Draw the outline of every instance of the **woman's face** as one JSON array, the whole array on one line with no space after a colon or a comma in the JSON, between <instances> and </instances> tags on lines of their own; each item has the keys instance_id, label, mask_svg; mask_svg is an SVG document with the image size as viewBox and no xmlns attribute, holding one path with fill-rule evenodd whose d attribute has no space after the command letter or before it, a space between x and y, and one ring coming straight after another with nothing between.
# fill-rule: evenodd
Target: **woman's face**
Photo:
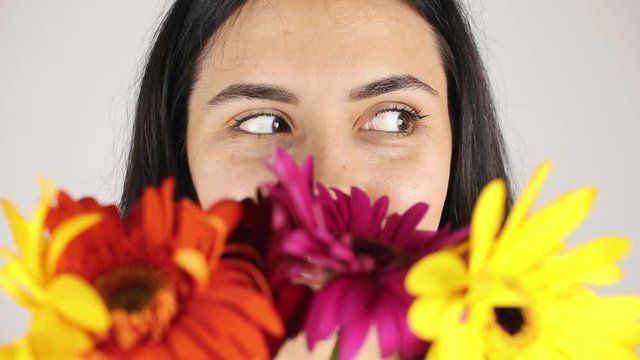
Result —
<instances>
[{"instance_id":1,"label":"woman's face","mask_svg":"<svg viewBox=\"0 0 640 360\"><path fill-rule=\"evenodd\" d=\"M277 145L286 149L300 161L309 155L314 155L316 179L324 183L347 191L351 185L363 188L373 199L388 194L393 211L404 211L415 202L422 201L430 203L430 210L420 227L433 230L438 226L448 186L452 146L445 73L434 34L427 22L402 1L392 0L252 0L220 31L203 57L189 103L187 138L188 162L199 200L205 206L221 198L241 198L254 195L257 184L273 178L263 165Z\"/></svg>"}]
</instances>

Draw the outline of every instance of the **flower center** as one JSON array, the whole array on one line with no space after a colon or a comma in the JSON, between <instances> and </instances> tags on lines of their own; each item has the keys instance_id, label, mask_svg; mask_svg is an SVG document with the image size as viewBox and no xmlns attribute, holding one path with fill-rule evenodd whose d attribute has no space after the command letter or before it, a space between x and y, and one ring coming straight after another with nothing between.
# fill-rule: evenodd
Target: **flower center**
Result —
<instances>
[{"instance_id":1,"label":"flower center","mask_svg":"<svg viewBox=\"0 0 640 360\"><path fill-rule=\"evenodd\" d=\"M387 268L395 264L403 264L407 257L402 251L383 243L360 238L355 238L353 244L355 253L357 254L370 256L374 260L376 268Z\"/></svg>"},{"instance_id":2,"label":"flower center","mask_svg":"<svg viewBox=\"0 0 640 360\"><path fill-rule=\"evenodd\" d=\"M516 335L524 328L525 324L525 317L523 313L522 309L515 307L495 307L494 310L496 321L505 332L512 336Z\"/></svg>"},{"instance_id":3,"label":"flower center","mask_svg":"<svg viewBox=\"0 0 640 360\"><path fill-rule=\"evenodd\" d=\"M163 271L157 268L146 266L124 266L99 277L95 281L95 286L105 301L110 311L113 326L105 342L116 345L120 349L127 350L144 341L160 341L169 327L178 310L178 303L176 291Z\"/></svg>"},{"instance_id":4,"label":"flower center","mask_svg":"<svg viewBox=\"0 0 640 360\"><path fill-rule=\"evenodd\" d=\"M105 301L110 310L120 309L130 313L140 311L150 304L157 290L166 284L166 277L159 269L141 266L125 266L99 277L95 281L96 288Z\"/></svg>"}]
</instances>

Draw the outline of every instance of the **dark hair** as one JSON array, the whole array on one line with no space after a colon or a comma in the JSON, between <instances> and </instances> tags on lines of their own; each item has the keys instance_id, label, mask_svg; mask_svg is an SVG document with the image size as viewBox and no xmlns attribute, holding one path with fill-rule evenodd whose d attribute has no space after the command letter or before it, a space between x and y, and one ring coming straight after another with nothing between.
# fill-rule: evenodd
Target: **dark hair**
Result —
<instances>
[{"instance_id":1,"label":"dark hair","mask_svg":"<svg viewBox=\"0 0 640 360\"><path fill-rule=\"evenodd\" d=\"M135 114L132 138L121 201L121 210L125 215L132 204L142 193L145 186L159 184L166 176L176 177L176 197L187 197L198 200L188 166L186 150L187 107L201 57L214 35L248 0L177 0L166 14L156 35L142 76ZM448 84L448 94L453 143L450 183L441 222L456 227L469 223L473 206L482 187L493 178L503 178L508 181L505 149L486 73L463 8L456 0L404 0L427 20L437 37Z\"/></svg>"}]
</instances>

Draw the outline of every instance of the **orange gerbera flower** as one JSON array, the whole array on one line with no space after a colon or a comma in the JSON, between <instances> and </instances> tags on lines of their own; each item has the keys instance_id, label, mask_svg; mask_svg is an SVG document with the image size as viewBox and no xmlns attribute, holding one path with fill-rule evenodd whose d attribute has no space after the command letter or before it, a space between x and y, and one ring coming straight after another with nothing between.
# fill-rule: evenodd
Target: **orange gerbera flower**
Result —
<instances>
[{"instance_id":1,"label":"orange gerbera flower","mask_svg":"<svg viewBox=\"0 0 640 360\"><path fill-rule=\"evenodd\" d=\"M129 359L270 359L268 337L281 337L284 330L271 301L269 289L261 273L246 256L256 256L246 248L224 242L239 220L242 207L235 201L222 201L205 211L189 200L174 201L174 181L168 179L158 188L147 188L140 201L132 210L126 223L121 222L116 208L99 206L93 199L73 200L60 192L57 208L52 210L47 223L53 229L65 218L87 211L102 213L104 221L72 241L60 256L56 269L58 273L75 273L93 285L105 302L110 312L112 327L106 336L96 337L96 349L86 358Z\"/></svg>"}]
</instances>

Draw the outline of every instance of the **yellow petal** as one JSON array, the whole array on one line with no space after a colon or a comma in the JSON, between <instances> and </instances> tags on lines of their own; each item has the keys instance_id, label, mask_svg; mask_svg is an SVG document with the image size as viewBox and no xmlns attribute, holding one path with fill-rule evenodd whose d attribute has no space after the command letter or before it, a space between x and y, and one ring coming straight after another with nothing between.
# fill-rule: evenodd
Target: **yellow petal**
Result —
<instances>
[{"instance_id":1,"label":"yellow petal","mask_svg":"<svg viewBox=\"0 0 640 360\"><path fill-rule=\"evenodd\" d=\"M173 257L173 260L175 264L194 278L199 286L204 286L208 283L210 271L206 259L202 253L192 248L184 248L176 251Z\"/></svg>"},{"instance_id":2,"label":"yellow petal","mask_svg":"<svg viewBox=\"0 0 640 360\"><path fill-rule=\"evenodd\" d=\"M28 229L27 223L23 217L19 213L12 203L2 198L1 202L8 222L10 226L14 240L17 246L19 251L23 254L28 251L27 245L29 242L29 238L31 235Z\"/></svg>"},{"instance_id":3,"label":"yellow petal","mask_svg":"<svg viewBox=\"0 0 640 360\"><path fill-rule=\"evenodd\" d=\"M93 343L90 337L82 330L64 321L55 310L48 308L43 308L35 314L29 330L28 338L29 346L37 359L73 359L93 348Z\"/></svg>"},{"instance_id":4,"label":"yellow petal","mask_svg":"<svg viewBox=\"0 0 640 360\"><path fill-rule=\"evenodd\" d=\"M410 307L408 313L408 322L411 330L418 338L428 341L434 341L446 335L460 320L463 308L461 299L447 298L430 298L420 297Z\"/></svg>"},{"instance_id":5,"label":"yellow petal","mask_svg":"<svg viewBox=\"0 0 640 360\"><path fill-rule=\"evenodd\" d=\"M50 180L43 178L38 178L37 181L41 191L41 196L37 206L34 212L32 219L34 226L40 229L44 227L49 208L53 200L56 196L57 192L56 186L54 182Z\"/></svg>"},{"instance_id":6,"label":"yellow petal","mask_svg":"<svg viewBox=\"0 0 640 360\"><path fill-rule=\"evenodd\" d=\"M564 317L568 319L574 319L575 322L583 322L590 327L597 326L603 334L607 334L620 341L634 345L640 345L640 296L615 296L602 298L596 297L593 299L581 299L577 301L568 302L563 308Z\"/></svg>"},{"instance_id":7,"label":"yellow petal","mask_svg":"<svg viewBox=\"0 0 640 360\"><path fill-rule=\"evenodd\" d=\"M552 167L550 162L544 162L537 170L516 201L513 206L503 228L499 243L495 245L494 252L497 257L507 256L508 250L511 246L516 233L522 225L527 217L536 198L548 176Z\"/></svg>"},{"instance_id":8,"label":"yellow petal","mask_svg":"<svg viewBox=\"0 0 640 360\"><path fill-rule=\"evenodd\" d=\"M21 292L27 296L32 300L39 303L43 301L44 297L44 292L40 283L38 283L30 273L24 268L23 264L15 262L11 262L6 264L1 273L5 280L10 282L21 290Z\"/></svg>"},{"instance_id":9,"label":"yellow petal","mask_svg":"<svg viewBox=\"0 0 640 360\"><path fill-rule=\"evenodd\" d=\"M424 360L440 360L439 353L439 342L432 342L429 348Z\"/></svg>"},{"instance_id":10,"label":"yellow petal","mask_svg":"<svg viewBox=\"0 0 640 360\"><path fill-rule=\"evenodd\" d=\"M26 294L25 293L6 272L6 267L0 271L0 288L1 288L20 305L27 309L32 310L35 305L31 297Z\"/></svg>"},{"instance_id":11,"label":"yellow petal","mask_svg":"<svg viewBox=\"0 0 640 360\"><path fill-rule=\"evenodd\" d=\"M99 333L105 332L110 327L110 316L107 308L102 299L95 289L88 283L84 280L73 275L64 274L54 278L47 290L47 297L53 307L57 309L64 318L84 329Z\"/></svg>"},{"instance_id":12,"label":"yellow petal","mask_svg":"<svg viewBox=\"0 0 640 360\"><path fill-rule=\"evenodd\" d=\"M528 282L533 287L545 286L552 282L577 282L613 264L623 257L629 251L631 244L628 239L620 237L608 237L591 241L576 248L567 254L560 256L546 264L537 271L532 274Z\"/></svg>"},{"instance_id":13,"label":"yellow petal","mask_svg":"<svg viewBox=\"0 0 640 360\"><path fill-rule=\"evenodd\" d=\"M604 286L613 284L619 282L623 277L623 273L620 267L616 264L610 264L602 267L596 271L590 273L579 277L580 278L576 279L579 283L592 285L599 286Z\"/></svg>"},{"instance_id":14,"label":"yellow petal","mask_svg":"<svg viewBox=\"0 0 640 360\"><path fill-rule=\"evenodd\" d=\"M27 339L23 338L18 341L14 344L0 347L0 359L25 360L37 360L32 353L29 347Z\"/></svg>"},{"instance_id":15,"label":"yellow petal","mask_svg":"<svg viewBox=\"0 0 640 360\"><path fill-rule=\"evenodd\" d=\"M59 258L69 243L73 240L80 234L96 224L102 220L102 215L95 213L86 214L77 216L65 221L57 227L51 237L50 246L47 253L46 262L46 270L48 275L50 276L55 272Z\"/></svg>"},{"instance_id":16,"label":"yellow petal","mask_svg":"<svg viewBox=\"0 0 640 360\"><path fill-rule=\"evenodd\" d=\"M503 221L506 202L506 185L503 180L497 179L488 184L482 191L473 212L471 223L470 243L471 247L470 260L470 273L473 274L477 273L480 266L484 263L497 236Z\"/></svg>"},{"instance_id":17,"label":"yellow petal","mask_svg":"<svg viewBox=\"0 0 640 360\"><path fill-rule=\"evenodd\" d=\"M564 196L540 211L524 224L517 237L513 242L507 253L500 257L496 255L494 260L496 268L507 273L518 273L540 263L544 258L560 248L566 236L572 232L584 219L591 210L596 194L595 188L582 188Z\"/></svg>"},{"instance_id":18,"label":"yellow petal","mask_svg":"<svg viewBox=\"0 0 640 360\"><path fill-rule=\"evenodd\" d=\"M456 254L446 251L440 252L427 256L417 262L409 271L405 279L405 288L410 294L417 295L441 297L446 297L463 289L467 286L468 278L464 262Z\"/></svg>"},{"instance_id":19,"label":"yellow petal","mask_svg":"<svg viewBox=\"0 0 640 360\"><path fill-rule=\"evenodd\" d=\"M446 360L456 360L460 359L469 360L485 360L484 347L482 340L482 334L478 331L472 331L476 328L468 325L458 324L457 326L453 326L450 332L439 341L439 359Z\"/></svg>"}]
</instances>

